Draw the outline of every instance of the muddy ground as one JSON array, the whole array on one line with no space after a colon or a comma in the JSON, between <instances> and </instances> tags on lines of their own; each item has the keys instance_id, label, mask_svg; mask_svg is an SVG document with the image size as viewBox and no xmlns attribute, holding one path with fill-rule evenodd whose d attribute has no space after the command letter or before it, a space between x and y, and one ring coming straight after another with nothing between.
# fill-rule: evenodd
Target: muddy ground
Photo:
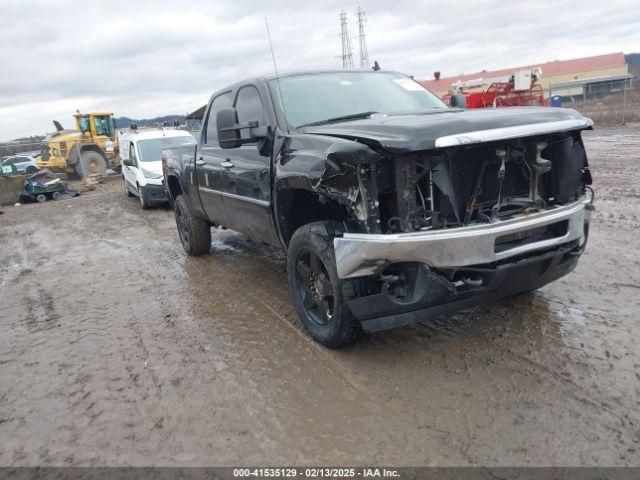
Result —
<instances>
[{"instance_id":1,"label":"muddy ground","mask_svg":"<svg viewBox=\"0 0 640 480\"><path fill-rule=\"evenodd\" d=\"M344 464L423 465L631 465L640 463L640 254L640 126L601 129L586 135L598 197L589 246L576 272L536 292L410 327L368 336L354 348L335 352L316 345L302 330L288 297L284 255L229 231L215 233L210 256L187 258L179 244L172 212L165 207L143 212L135 199L125 197L118 177L75 199L5 208L0 224L0 465L131 465Z\"/></svg>"}]
</instances>

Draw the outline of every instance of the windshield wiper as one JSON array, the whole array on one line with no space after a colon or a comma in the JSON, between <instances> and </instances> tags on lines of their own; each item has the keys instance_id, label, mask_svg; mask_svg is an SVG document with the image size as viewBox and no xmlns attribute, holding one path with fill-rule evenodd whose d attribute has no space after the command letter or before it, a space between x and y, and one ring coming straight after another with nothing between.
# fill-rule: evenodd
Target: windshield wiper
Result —
<instances>
[{"instance_id":1,"label":"windshield wiper","mask_svg":"<svg viewBox=\"0 0 640 480\"><path fill-rule=\"evenodd\" d=\"M353 114L335 117L323 120L300 125L297 128L312 126L316 126L346 121L358 119L366 118L372 115L381 112L373 111L369 111L367 112L355 113Z\"/></svg>"}]
</instances>

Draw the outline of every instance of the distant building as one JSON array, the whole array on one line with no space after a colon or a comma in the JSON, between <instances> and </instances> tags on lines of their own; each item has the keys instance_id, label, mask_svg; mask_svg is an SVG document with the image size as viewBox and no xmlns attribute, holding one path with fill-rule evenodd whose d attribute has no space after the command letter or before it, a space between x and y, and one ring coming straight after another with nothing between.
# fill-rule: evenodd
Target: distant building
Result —
<instances>
[{"instance_id":1,"label":"distant building","mask_svg":"<svg viewBox=\"0 0 640 480\"><path fill-rule=\"evenodd\" d=\"M542 77L539 82L543 87L547 96L551 85L554 94L565 87L570 85L571 94L581 94L583 90L589 89L591 84L597 84L599 89L608 89L612 92L621 90L628 79L628 67L623 52L618 52L609 54L569 60L558 60L550 62L490 71L482 71L471 74L446 77L441 77L439 72L435 72L434 79L420 81L424 86L440 96L447 94L455 82L467 82L474 80L508 76L519 70L525 70L540 67L542 71ZM584 89L579 91L575 89Z\"/></svg>"}]
</instances>

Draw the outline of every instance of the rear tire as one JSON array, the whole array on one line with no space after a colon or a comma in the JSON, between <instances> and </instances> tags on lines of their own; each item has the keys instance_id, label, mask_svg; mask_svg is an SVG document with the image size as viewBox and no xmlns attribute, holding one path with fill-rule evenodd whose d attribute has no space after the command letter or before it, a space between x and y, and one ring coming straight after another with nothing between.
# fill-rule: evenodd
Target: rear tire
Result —
<instances>
[{"instance_id":1,"label":"rear tire","mask_svg":"<svg viewBox=\"0 0 640 480\"><path fill-rule=\"evenodd\" d=\"M78 162L75 166L76 172L81 178L95 176L104 176L106 173L106 162L103 156L94 151L90 151L86 152L83 152Z\"/></svg>"},{"instance_id":2,"label":"rear tire","mask_svg":"<svg viewBox=\"0 0 640 480\"><path fill-rule=\"evenodd\" d=\"M26 168L26 173L28 174L32 174L37 173L38 169L38 168L32 165Z\"/></svg>"},{"instance_id":3,"label":"rear tire","mask_svg":"<svg viewBox=\"0 0 640 480\"><path fill-rule=\"evenodd\" d=\"M191 256L198 256L209 252L211 244L211 232L209 224L197 216L182 193L176 199L174 203L174 210L176 221L178 231L182 245L186 253Z\"/></svg>"},{"instance_id":4,"label":"rear tire","mask_svg":"<svg viewBox=\"0 0 640 480\"><path fill-rule=\"evenodd\" d=\"M350 312L343 297L343 282L338 278L333 247L333 236L329 234L326 222L317 222L300 227L294 234L290 242L288 252L288 277L290 290L294 305L305 327L316 341L329 348L336 349L351 345L360 338L362 331L360 323Z\"/></svg>"}]
</instances>

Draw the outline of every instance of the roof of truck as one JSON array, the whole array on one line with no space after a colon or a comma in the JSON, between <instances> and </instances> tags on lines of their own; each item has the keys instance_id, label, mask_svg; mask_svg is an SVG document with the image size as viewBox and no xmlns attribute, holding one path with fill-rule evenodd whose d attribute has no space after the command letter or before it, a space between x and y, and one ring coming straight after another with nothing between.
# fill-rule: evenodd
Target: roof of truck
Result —
<instances>
[{"instance_id":1,"label":"roof of truck","mask_svg":"<svg viewBox=\"0 0 640 480\"><path fill-rule=\"evenodd\" d=\"M277 78L282 79L291 77L307 75L339 73L347 73L351 74L356 73L374 74L379 73L391 73L399 75L406 75L399 72L388 70L379 70L375 71L370 69L329 69L327 70L317 70L297 71L287 72L280 74L276 77L275 73L246 78L217 90L211 95L210 100L214 97L224 92L236 89L241 86L248 84L258 83L258 82L275 80ZM192 115L199 111L197 111L190 114ZM196 119L200 117L192 117Z\"/></svg>"}]
</instances>

